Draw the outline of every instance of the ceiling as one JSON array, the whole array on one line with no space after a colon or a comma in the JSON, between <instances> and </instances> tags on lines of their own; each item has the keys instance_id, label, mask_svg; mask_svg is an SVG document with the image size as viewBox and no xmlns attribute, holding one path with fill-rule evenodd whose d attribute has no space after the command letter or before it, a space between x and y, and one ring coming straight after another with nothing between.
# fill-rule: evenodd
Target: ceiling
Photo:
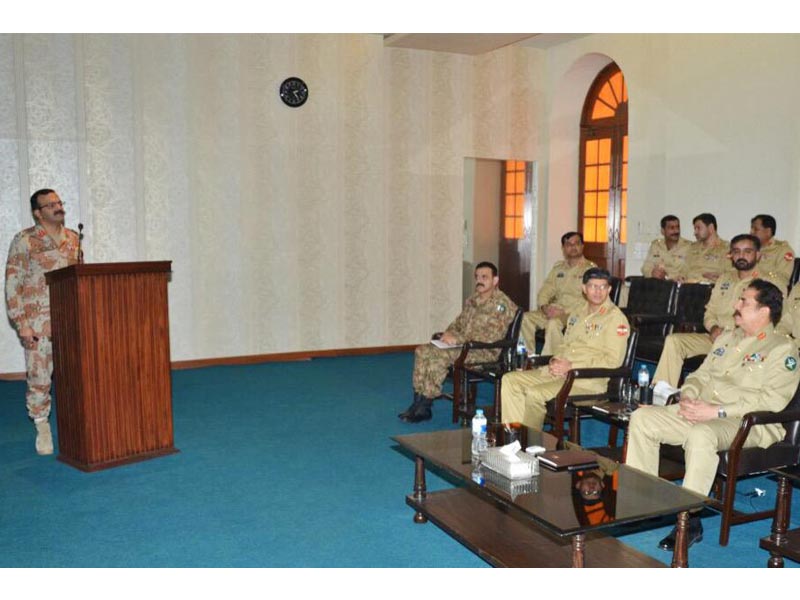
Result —
<instances>
[{"instance_id":1,"label":"ceiling","mask_svg":"<svg viewBox=\"0 0 800 600\"><path fill-rule=\"evenodd\" d=\"M384 45L388 47L396 47L474 55L486 53L513 44L524 46L540 48L547 48L588 34L547 33L391 33L384 35Z\"/></svg>"}]
</instances>

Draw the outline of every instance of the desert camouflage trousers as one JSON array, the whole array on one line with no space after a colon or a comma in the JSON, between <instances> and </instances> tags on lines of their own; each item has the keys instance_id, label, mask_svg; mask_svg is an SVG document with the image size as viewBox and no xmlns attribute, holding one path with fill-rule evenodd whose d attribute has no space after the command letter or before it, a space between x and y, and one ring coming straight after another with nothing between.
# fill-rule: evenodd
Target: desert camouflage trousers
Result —
<instances>
[{"instance_id":1,"label":"desert camouflage trousers","mask_svg":"<svg viewBox=\"0 0 800 600\"><path fill-rule=\"evenodd\" d=\"M25 350L25 355L27 382L26 403L29 417L35 421L44 421L49 417L51 409L51 400L50 391L53 368L52 343L50 337L40 337L34 348Z\"/></svg>"},{"instance_id":2,"label":"desert camouflage trousers","mask_svg":"<svg viewBox=\"0 0 800 600\"><path fill-rule=\"evenodd\" d=\"M441 349L429 343L418 346L415 351L415 359L413 375L413 387L415 392L429 398L436 398L442 394L442 385L447 375L448 369L456 360L460 354L461 349ZM470 352L466 362L471 363L490 362L496 360L498 352L494 350L475 350Z\"/></svg>"}]
</instances>

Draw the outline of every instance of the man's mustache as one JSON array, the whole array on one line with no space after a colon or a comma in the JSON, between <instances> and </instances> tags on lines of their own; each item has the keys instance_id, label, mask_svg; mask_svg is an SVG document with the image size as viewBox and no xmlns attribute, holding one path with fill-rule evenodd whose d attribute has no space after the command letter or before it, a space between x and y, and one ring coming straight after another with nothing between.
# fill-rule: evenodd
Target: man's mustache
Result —
<instances>
[{"instance_id":1,"label":"man's mustache","mask_svg":"<svg viewBox=\"0 0 800 600\"><path fill-rule=\"evenodd\" d=\"M55 215L65 215L65 211L61 210L54 212Z\"/></svg>"},{"instance_id":2,"label":"man's mustache","mask_svg":"<svg viewBox=\"0 0 800 600\"><path fill-rule=\"evenodd\" d=\"M741 317L741 315L740 311L736 310L735 310L733 314L734 317Z\"/></svg>"}]
</instances>

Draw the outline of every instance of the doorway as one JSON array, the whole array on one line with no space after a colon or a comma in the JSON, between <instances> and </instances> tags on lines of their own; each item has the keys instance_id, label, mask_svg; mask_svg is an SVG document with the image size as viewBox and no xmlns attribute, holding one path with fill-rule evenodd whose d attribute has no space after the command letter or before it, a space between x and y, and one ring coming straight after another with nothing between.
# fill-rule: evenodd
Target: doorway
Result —
<instances>
[{"instance_id":1,"label":"doorway","mask_svg":"<svg viewBox=\"0 0 800 600\"><path fill-rule=\"evenodd\" d=\"M473 275L475 265L484 260L492 262L498 266L502 291L521 308L528 311L530 304L532 250L535 246L535 197L536 183L534 163L524 161L472 158L466 158L465 163L464 202L463 291L464 300L474 292Z\"/></svg>"}]
</instances>

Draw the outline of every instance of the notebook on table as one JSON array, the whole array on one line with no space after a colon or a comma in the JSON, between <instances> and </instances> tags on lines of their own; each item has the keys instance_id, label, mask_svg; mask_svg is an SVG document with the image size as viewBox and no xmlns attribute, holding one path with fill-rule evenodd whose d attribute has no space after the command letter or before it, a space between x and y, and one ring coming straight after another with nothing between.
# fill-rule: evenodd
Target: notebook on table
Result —
<instances>
[{"instance_id":1,"label":"notebook on table","mask_svg":"<svg viewBox=\"0 0 800 600\"><path fill-rule=\"evenodd\" d=\"M597 468L598 467L597 456L595 453L585 450L556 450L545 452L539 455L538 458L540 465L551 470L560 471L568 471Z\"/></svg>"}]
</instances>

